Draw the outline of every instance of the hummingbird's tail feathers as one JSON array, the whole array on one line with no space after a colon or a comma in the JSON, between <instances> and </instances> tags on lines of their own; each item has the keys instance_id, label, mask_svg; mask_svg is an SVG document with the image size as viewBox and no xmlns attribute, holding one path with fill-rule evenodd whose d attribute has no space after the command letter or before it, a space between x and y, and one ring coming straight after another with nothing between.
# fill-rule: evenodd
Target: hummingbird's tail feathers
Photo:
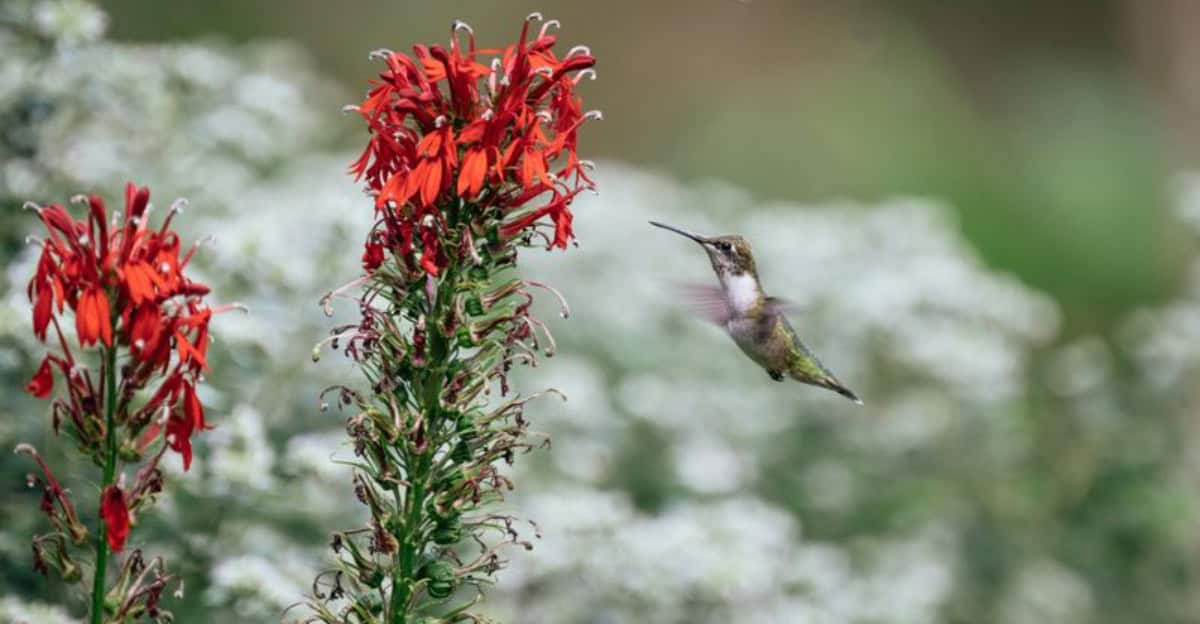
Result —
<instances>
[{"instance_id":1,"label":"hummingbird's tail feathers","mask_svg":"<svg viewBox=\"0 0 1200 624\"><path fill-rule=\"evenodd\" d=\"M823 386L849 399L859 405L863 405L863 401L852 391L841 383L836 379L832 377L828 377L823 380Z\"/></svg>"}]
</instances>

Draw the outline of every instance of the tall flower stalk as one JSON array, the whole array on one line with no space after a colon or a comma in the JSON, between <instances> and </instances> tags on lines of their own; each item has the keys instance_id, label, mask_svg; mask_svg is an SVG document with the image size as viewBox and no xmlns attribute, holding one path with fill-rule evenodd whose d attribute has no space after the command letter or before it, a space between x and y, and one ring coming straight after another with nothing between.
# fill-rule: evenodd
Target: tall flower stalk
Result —
<instances>
[{"instance_id":1,"label":"tall flower stalk","mask_svg":"<svg viewBox=\"0 0 1200 624\"><path fill-rule=\"evenodd\" d=\"M55 530L33 538L34 568L46 575L52 567L69 584L83 580L78 554L95 551L89 622L171 621L171 614L160 607L160 597L172 579L159 556L147 561L139 548L117 562L116 581L108 584L110 559L123 551L138 514L149 507L163 488L162 457L168 449L181 455L185 471L191 466L191 436L208 427L196 389L207 366L208 325L215 310L203 302L209 287L186 278L184 271L197 246L183 252L180 238L170 227L171 219L183 209L184 201L175 202L159 227L149 228L150 190L130 184L126 188L124 212L109 214L100 196L78 196L72 201L86 207L86 216L77 221L63 205L25 204L45 224L46 238L30 238L42 248L28 292L33 305L34 336L51 346L25 390L39 399L51 399L51 424L56 435L65 435L99 469L98 520L95 539L72 501L71 492L60 483L40 453L30 444L17 445L16 452L30 455L41 474L29 474L30 485L43 489L41 508ZM62 389L55 393L56 380L62 380ZM65 322L69 311L74 325Z\"/></svg>"},{"instance_id":2,"label":"tall flower stalk","mask_svg":"<svg viewBox=\"0 0 1200 624\"><path fill-rule=\"evenodd\" d=\"M576 149L579 126L600 113L585 113L574 90L582 78L594 76L595 58L581 45L559 57L551 29L559 24L534 14L527 18L517 42L498 50L477 50L472 29L459 21L452 26L450 47L415 45L413 56L382 49L371 54L387 65L361 104L347 108L364 118L370 133L368 146L350 170L367 184L376 216L362 252L363 276L326 296L326 312L335 296L354 299L362 317L356 324L335 328L325 344L355 360L369 389L330 388L340 406L355 409L346 426L354 448L354 491L371 516L366 527L334 533L332 544L339 565L316 578L309 621L401 624L484 621L470 610L504 562L501 551L510 544L531 545L518 533L514 519L493 508L514 485L500 468L519 454L549 443L547 436L531 430L522 410L532 397L509 396L508 374L514 364L535 364L540 353L552 356L555 344L544 323L530 313L535 288L553 293L567 316L566 302L551 287L512 275L520 247L566 248L573 240L571 204L577 194L594 186Z\"/></svg>"}]
</instances>

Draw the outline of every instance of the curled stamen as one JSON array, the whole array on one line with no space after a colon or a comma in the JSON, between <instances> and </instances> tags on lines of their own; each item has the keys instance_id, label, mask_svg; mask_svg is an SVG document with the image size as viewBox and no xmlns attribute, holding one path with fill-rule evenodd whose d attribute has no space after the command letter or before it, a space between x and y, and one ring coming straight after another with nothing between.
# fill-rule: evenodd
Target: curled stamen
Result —
<instances>
[{"instance_id":1,"label":"curled stamen","mask_svg":"<svg viewBox=\"0 0 1200 624\"><path fill-rule=\"evenodd\" d=\"M579 166L586 168L593 171L596 167L595 162L590 160L584 159L578 160Z\"/></svg>"},{"instance_id":2,"label":"curled stamen","mask_svg":"<svg viewBox=\"0 0 1200 624\"><path fill-rule=\"evenodd\" d=\"M189 262L195 252L203 246L208 245L215 244L215 236L210 234L196 241L180 261L180 268L185 267Z\"/></svg>"},{"instance_id":3,"label":"curled stamen","mask_svg":"<svg viewBox=\"0 0 1200 624\"><path fill-rule=\"evenodd\" d=\"M173 201L170 207L170 214L182 214L188 206L190 202L185 198L178 198Z\"/></svg>"},{"instance_id":4,"label":"curled stamen","mask_svg":"<svg viewBox=\"0 0 1200 624\"><path fill-rule=\"evenodd\" d=\"M381 48L371 51L368 55L368 60L386 59L393 55L395 51L385 48Z\"/></svg>"},{"instance_id":5,"label":"curled stamen","mask_svg":"<svg viewBox=\"0 0 1200 624\"><path fill-rule=\"evenodd\" d=\"M552 27L557 28L561 27L561 23L556 19L552 19L545 22L539 32L539 38L547 36L548 30Z\"/></svg>"},{"instance_id":6,"label":"curled stamen","mask_svg":"<svg viewBox=\"0 0 1200 624\"><path fill-rule=\"evenodd\" d=\"M470 34L475 34L471 26L465 22L460 20L454 20L452 23L452 32L457 32L460 30L464 30Z\"/></svg>"},{"instance_id":7,"label":"curled stamen","mask_svg":"<svg viewBox=\"0 0 1200 624\"><path fill-rule=\"evenodd\" d=\"M43 209L43 207L31 201L27 201L22 204L22 210L30 210L40 214Z\"/></svg>"},{"instance_id":8,"label":"curled stamen","mask_svg":"<svg viewBox=\"0 0 1200 624\"><path fill-rule=\"evenodd\" d=\"M573 47L568 51L564 57L564 59L569 58L577 53L581 53L589 56L591 55L591 51L589 47L584 45L578 45Z\"/></svg>"},{"instance_id":9,"label":"curled stamen","mask_svg":"<svg viewBox=\"0 0 1200 624\"><path fill-rule=\"evenodd\" d=\"M603 120L603 113L598 110L592 110L585 113L584 118L594 120Z\"/></svg>"},{"instance_id":10,"label":"curled stamen","mask_svg":"<svg viewBox=\"0 0 1200 624\"><path fill-rule=\"evenodd\" d=\"M525 19L526 22L539 22L544 20L543 15L539 12L535 11L527 15Z\"/></svg>"},{"instance_id":11,"label":"curled stamen","mask_svg":"<svg viewBox=\"0 0 1200 624\"><path fill-rule=\"evenodd\" d=\"M77 194L70 197L69 200L70 203L78 205L83 205L87 204L89 200L87 196L83 194Z\"/></svg>"},{"instance_id":12,"label":"curled stamen","mask_svg":"<svg viewBox=\"0 0 1200 624\"><path fill-rule=\"evenodd\" d=\"M597 74L595 70L591 68L586 68L576 73L577 74L571 79L573 80L573 84L578 85L585 76L590 80L594 81L597 77Z\"/></svg>"},{"instance_id":13,"label":"curled stamen","mask_svg":"<svg viewBox=\"0 0 1200 624\"><path fill-rule=\"evenodd\" d=\"M250 311L247 306L239 302L230 302L232 303L225 304L212 309L212 314L217 314L229 311L238 311L248 315Z\"/></svg>"},{"instance_id":14,"label":"curled stamen","mask_svg":"<svg viewBox=\"0 0 1200 624\"><path fill-rule=\"evenodd\" d=\"M331 302L334 297L342 296L345 291L355 288L369 281L369 277L365 276L354 280L340 287L328 292L320 299L319 304L326 315L331 317L334 313Z\"/></svg>"},{"instance_id":15,"label":"curled stamen","mask_svg":"<svg viewBox=\"0 0 1200 624\"><path fill-rule=\"evenodd\" d=\"M549 111L545 110L539 110L535 115L547 123L553 122L553 116Z\"/></svg>"},{"instance_id":16,"label":"curled stamen","mask_svg":"<svg viewBox=\"0 0 1200 624\"><path fill-rule=\"evenodd\" d=\"M554 73L554 69L548 66L544 66L536 69L533 73L536 74L542 74L548 76L552 76Z\"/></svg>"},{"instance_id":17,"label":"curled stamen","mask_svg":"<svg viewBox=\"0 0 1200 624\"><path fill-rule=\"evenodd\" d=\"M351 113L360 112L361 110L358 105L349 104L351 105L346 105L341 108L341 113Z\"/></svg>"},{"instance_id":18,"label":"curled stamen","mask_svg":"<svg viewBox=\"0 0 1200 624\"><path fill-rule=\"evenodd\" d=\"M446 115L439 115L434 121L434 127L439 128L443 127L448 121Z\"/></svg>"},{"instance_id":19,"label":"curled stamen","mask_svg":"<svg viewBox=\"0 0 1200 624\"><path fill-rule=\"evenodd\" d=\"M35 246L40 246L38 247L45 245L44 240L34 235L27 235L24 240L26 245Z\"/></svg>"},{"instance_id":20,"label":"curled stamen","mask_svg":"<svg viewBox=\"0 0 1200 624\"><path fill-rule=\"evenodd\" d=\"M540 282L526 279L521 281L523 284L539 288L546 290L556 297L561 307L561 317L565 319L570 316L570 308L564 296L556 289Z\"/></svg>"},{"instance_id":21,"label":"curled stamen","mask_svg":"<svg viewBox=\"0 0 1200 624\"><path fill-rule=\"evenodd\" d=\"M490 109L485 110L481 115L481 119L485 121L491 121L495 116L494 110Z\"/></svg>"}]
</instances>

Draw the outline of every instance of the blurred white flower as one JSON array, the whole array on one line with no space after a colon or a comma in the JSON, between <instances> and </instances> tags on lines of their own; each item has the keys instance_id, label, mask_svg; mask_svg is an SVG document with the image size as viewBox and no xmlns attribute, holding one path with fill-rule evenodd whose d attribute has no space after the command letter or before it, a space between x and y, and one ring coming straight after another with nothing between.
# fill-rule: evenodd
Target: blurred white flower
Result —
<instances>
[{"instance_id":1,"label":"blurred white flower","mask_svg":"<svg viewBox=\"0 0 1200 624\"><path fill-rule=\"evenodd\" d=\"M34 603L29 603L16 596L1 596L0 601L0 622L12 624L72 624L81 621L69 616L66 611L58 607Z\"/></svg>"},{"instance_id":2,"label":"blurred white flower","mask_svg":"<svg viewBox=\"0 0 1200 624\"><path fill-rule=\"evenodd\" d=\"M1006 624L1073 624L1093 621L1094 600L1088 585L1079 575L1055 561L1046 558L1027 562L1017 575L1003 603L1000 621Z\"/></svg>"}]
</instances>

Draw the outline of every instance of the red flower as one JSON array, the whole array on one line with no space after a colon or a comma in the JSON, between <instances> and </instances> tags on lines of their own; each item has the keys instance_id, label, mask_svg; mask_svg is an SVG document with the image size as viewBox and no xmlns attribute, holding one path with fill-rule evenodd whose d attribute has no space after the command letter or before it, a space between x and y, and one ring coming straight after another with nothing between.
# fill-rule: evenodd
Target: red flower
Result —
<instances>
[{"instance_id":1,"label":"red flower","mask_svg":"<svg viewBox=\"0 0 1200 624\"><path fill-rule=\"evenodd\" d=\"M50 396L53 386L53 377L48 356L43 360L37 372L25 388L26 392L38 398L43 399Z\"/></svg>"},{"instance_id":2,"label":"red flower","mask_svg":"<svg viewBox=\"0 0 1200 624\"><path fill-rule=\"evenodd\" d=\"M130 529L130 516L124 494L120 488L114 485L109 485L103 491L101 495L100 515L107 529L106 533L107 543L113 552L120 552L123 548Z\"/></svg>"},{"instance_id":3,"label":"red flower","mask_svg":"<svg viewBox=\"0 0 1200 624\"><path fill-rule=\"evenodd\" d=\"M108 298L103 289L94 286L80 296L76 311L76 322L77 332L81 345L93 344L100 338L106 346L112 346L112 331Z\"/></svg>"},{"instance_id":4,"label":"red flower","mask_svg":"<svg viewBox=\"0 0 1200 624\"><path fill-rule=\"evenodd\" d=\"M351 171L374 191L379 222L364 252L364 267L369 273L380 265L375 245L384 244L410 268L419 265L430 275L438 275L448 260L441 249L443 211L461 200L475 203L494 219L502 220L505 236L514 236L549 215L556 231L550 244L564 249L572 239L570 203L580 190L593 187L576 152L578 126L599 114L584 114L573 87L596 62L583 46L572 49L562 60L552 52L557 39L544 28L530 41L529 24L542 18L535 13L528 18L517 42L498 52L490 65L480 61L472 31L464 24L456 22L449 51L441 46L414 46L414 58L394 51L381 54L388 65L358 108L372 134L365 152L351 165ZM421 245L419 262L414 255L413 234L419 228ZM468 45L464 51L456 34L466 29ZM546 197L544 206L530 207L529 202Z\"/></svg>"},{"instance_id":5,"label":"red flower","mask_svg":"<svg viewBox=\"0 0 1200 624\"><path fill-rule=\"evenodd\" d=\"M140 406L126 405L131 412L118 419L136 428L127 434L143 449L159 440L184 456L185 467L191 464L191 435L208 427L195 387L207 366L208 324L215 311L202 301L210 288L189 279L184 273L195 247L183 254L180 237L169 226L178 208L173 206L161 226L152 229L147 222L150 192L131 183L126 186L123 221L111 221L103 200L95 195L86 199L87 214L77 222L61 204L35 208L47 230L36 272L27 291L33 302L33 332L43 341L53 326L60 352L47 357L25 390L42 399L50 396L53 385L52 364L59 366L64 375L75 368L76 356L61 329L63 311L72 310L79 347L127 348L130 356L120 368L119 390L134 398L139 390L152 389L150 399ZM66 378L66 396L55 404L55 423L62 415L71 418L77 432L103 432L102 409L98 409L93 382L86 373ZM81 441L85 448L99 449L100 438ZM177 414L162 425L162 413Z\"/></svg>"},{"instance_id":6,"label":"red flower","mask_svg":"<svg viewBox=\"0 0 1200 624\"><path fill-rule=\"evenodd\" d=\"M376 242L368 242L365 246L362 258L362 267L368 272L373 272L381 266L385 258L383 245Z\"/></svg>"},{"instance_id":7,"label":"red flower","mask_svg":"<svg viewBox=\"0 0 1200 624\"><path fill-rule=\"evenodd\" d=\"M167 442L173 450L181 455L184 465L185 472L190 469L192 458L191 435L195 429L193 425L194 421L187 417L181 418L174 416L168 420L166 430Z\"/></svg>"}]
</instances>

